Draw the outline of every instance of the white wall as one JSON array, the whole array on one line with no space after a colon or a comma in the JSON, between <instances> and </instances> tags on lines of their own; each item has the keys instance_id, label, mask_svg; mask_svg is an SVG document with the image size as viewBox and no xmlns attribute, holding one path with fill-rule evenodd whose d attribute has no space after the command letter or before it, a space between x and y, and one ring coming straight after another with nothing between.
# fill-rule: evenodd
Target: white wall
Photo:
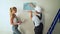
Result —
<instances>
[{"instance_id":1,"label":"white wall","mask_svg":"<svg viewBox=\"0 0 60 34\"><path fill-rule=\"evenodd\" d=\"M45 20L44 29L44 34L47 34L45 33L49 30L48 29L50 26L53 20L55 15L56 15L57 12L60 7L60 3L59 5L60 1L60 0L0 0L0 34L6 34L11 33L10 34L12 33L11 26L9 20L9 8L13 6L16 6L18 9L19 14L20 12L19 18L20 16L23 21L23 18L29 20L27 22L22 24L21 27L21 31L22 29L25 33L26 31L26 34L31 33L29 34L34 34L33 27L34 29L32 21L29 19L29 17L28 13L23 10L23 4L26 2L35 2L39 5L44 9L44 12L43 12L45 16ZM9 33L7 33L7 32L8 32Z\"/></svg>"}]
</instances>

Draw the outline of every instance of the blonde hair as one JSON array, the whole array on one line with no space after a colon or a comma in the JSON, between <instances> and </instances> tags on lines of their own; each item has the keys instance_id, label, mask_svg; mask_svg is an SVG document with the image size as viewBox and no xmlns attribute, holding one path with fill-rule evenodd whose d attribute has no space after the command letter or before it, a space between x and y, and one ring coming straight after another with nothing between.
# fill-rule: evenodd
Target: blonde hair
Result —
<instances>
[{"instance_id":1,"label":"blonde hair","mask_svg":"<svg viewBox=\"0 0 60 34\"><path fill-rule=\"evenodd\" d=\"M17 10L17 8L15 7L11 7L10 10L10 17L12 17L12 10Z\"/></svg>"},{"instance_id":2,"label":"blonde hair","mask_svg":"<svg viewBox=\"0 0 60 34\"><path fill-rule=\"evenodd\" d=\"M12 14L12 8L10 8L10 18Z\"/></svg>"}]
</instances>

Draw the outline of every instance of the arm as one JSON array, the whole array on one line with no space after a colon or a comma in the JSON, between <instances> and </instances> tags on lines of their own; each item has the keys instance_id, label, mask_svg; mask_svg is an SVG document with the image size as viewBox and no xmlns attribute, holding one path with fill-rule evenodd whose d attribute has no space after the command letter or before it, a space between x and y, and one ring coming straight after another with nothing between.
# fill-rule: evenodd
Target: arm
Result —
<instances>
[{"instance_id":1,"label":"arm","mask_svg":"<svg viewBox=\"0 0 60 34\"><path fill-rule=\"evenodd\" d=\"M10 24L13 24L13 17L11 15L10 20Z\"/></svg>"},{"instance_id":2,"label":"arm","mask_svg":"<svg viewBox=\"0 0 60 34\"><path fill-rule=\"evenodd\" d=\"M29 14L31 20L32 18L32 11L29 11Z\"/></svg>"},{"instance_id":3,"label":"arm","mask_svg":"<svg viewBox=\"0 0 60 34\"><path fill-rule=\"evenodd\" d=\"M22 23L21 19L19 22L18 20L18 24L21 24Z\"/></svg>"}]
</instances>

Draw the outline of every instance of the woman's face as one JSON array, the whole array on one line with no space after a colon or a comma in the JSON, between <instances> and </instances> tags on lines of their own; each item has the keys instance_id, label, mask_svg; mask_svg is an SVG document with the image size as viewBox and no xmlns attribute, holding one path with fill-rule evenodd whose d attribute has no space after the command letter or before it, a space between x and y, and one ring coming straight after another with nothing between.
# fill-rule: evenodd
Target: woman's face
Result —
<instances>
[{"instance_id":1,"label":"woman's face","mask_svg":"<svg viewBox=\"0 0 60 34\"><path fill-rule=\"evenodd\" d=\"M17 9L13 9L12 12L14 15L17 11Z\"/></svg>"}]
</instances>

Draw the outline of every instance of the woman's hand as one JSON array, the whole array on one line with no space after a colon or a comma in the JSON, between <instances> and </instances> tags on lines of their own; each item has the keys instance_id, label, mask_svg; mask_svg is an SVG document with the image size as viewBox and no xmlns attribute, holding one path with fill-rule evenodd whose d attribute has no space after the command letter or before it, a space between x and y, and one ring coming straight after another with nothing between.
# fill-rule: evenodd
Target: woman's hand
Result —
<instances>
[{"instance_id":1,"label":"woman's hand","mask_svg":"<svg viewBox=\"0 0 60 34\"><path fill-rule=\"evenodd\" d=\"M21 21L19 21L18 24L19 25L23 22Z\"/></svg>"},{"instance_id":2,"label":"woman's hand","mask_svg":"<svg viewBox=\"0 0 60 34\"><path fill-rule=\"evenodd\" d=\"M20 25L22 23L14 23L11 25Z\"/></svg>"},{"instance_id":3,"label":"woman's hand","mask_svg":"<svg viewBox=\"0 0 60 34\"><path fill-rule=\"evenodd\" d=\"M22 23L17 23L19 25Z\"/></svg>"}]
</instances>

